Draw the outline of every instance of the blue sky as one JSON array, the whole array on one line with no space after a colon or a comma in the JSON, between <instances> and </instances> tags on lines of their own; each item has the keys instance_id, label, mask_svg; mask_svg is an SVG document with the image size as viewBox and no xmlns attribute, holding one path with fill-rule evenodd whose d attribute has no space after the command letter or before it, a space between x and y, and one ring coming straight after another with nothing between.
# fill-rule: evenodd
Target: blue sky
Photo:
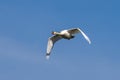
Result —
<instances>
[{"instance_id":1,"label":"blue sky","mask_svg":"<svg viewBox=\"0 0 120 80\"><path fill-rule=\"evenodd\" d=\"M62 0L58 0L60 1L54 0L15 0L1 0L0 3L0 80L57 80L120 80L120 75L119 77L120 71L120 42L119 44L120 38L119 36L120 32L120 9L119 0ZM51 35L51 31L59 31L65 29L73 28L75 27L79 27L88 35L92 42L90 46L84 39L81 34L76 35L75 39L69 41L65 40L62 40L56 43L53 50L49 62L45 58L46 50L48 37L52 36Z\"/></svg>"}]
</instances>

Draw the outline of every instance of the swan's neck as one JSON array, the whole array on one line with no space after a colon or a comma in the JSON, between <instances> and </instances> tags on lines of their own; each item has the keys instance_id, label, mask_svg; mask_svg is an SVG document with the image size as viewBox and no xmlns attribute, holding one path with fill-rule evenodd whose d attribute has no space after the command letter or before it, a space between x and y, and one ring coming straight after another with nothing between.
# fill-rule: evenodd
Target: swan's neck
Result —
<instances>
[{"instance_id":1,"label":"swan's neck","mask_svg":"<svg viewBox=\"0 0 120 80\"><path fill-rule=\"evenodd\" d=\"M53 35L61 35L61 33L57 32L52 32Z\"/></svg>"}]
</instances>

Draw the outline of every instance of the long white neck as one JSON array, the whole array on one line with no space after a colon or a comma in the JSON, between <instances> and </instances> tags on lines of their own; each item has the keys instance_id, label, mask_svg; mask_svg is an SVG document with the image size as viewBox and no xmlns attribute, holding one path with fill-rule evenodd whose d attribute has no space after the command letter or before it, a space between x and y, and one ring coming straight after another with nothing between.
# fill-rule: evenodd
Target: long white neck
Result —
<instances>
[{"instance_id":1,"label":"long white neck","mask_svg":"<svg viewBox=\"0 0 120 80\"><path fill-rule=\"evenodd\" d=\"M61 33L57 32L52 32L53 35L61 35Z\"/></svg>"}]
</instances>

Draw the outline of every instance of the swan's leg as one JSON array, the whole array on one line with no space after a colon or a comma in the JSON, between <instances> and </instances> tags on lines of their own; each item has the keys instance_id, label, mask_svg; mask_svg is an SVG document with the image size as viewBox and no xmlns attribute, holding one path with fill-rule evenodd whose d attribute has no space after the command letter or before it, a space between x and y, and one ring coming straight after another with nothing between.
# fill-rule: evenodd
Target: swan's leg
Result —
<instances>
[{"instance_id":1,"label":"swan's leg","mask_svg":"<svg viewBox=\"0 0 120 80\"><path fill-rule=\"evenodd\" d=\"M71 36L70 38L66 38L69 40L74 38L76 36Z\"/></svg>"},{"instance_id":2,"label":"swan's leg","mask_svg":"<svg viewBox=\"0 0 120 80\"><path fill-rule=\"evenodd\" d=\"M71 39L75 37L76 36L71 36Z\"/></svg>"}]
</instances>

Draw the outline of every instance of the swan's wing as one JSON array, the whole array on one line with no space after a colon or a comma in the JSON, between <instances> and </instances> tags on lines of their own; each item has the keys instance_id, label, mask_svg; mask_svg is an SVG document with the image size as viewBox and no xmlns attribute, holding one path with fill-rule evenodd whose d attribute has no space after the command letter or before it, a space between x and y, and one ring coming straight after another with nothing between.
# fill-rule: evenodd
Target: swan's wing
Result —
<instances>
[{"instance_id":1,"label":"swan's wing","mask_svg":"<svg viewBox=\"0 0 120 80\"><path fill-rule=\"evenodd\" d=\"M90 45L91 43L91 42L88 36L79 28L74 28L67 31L72 34L81 33L86 40L87 40Z\"/></svg>"},{"instance_id":2,"label":"swan's wing","mask_svg":"<svg viewBox=\"0 0 120 80\"><path fill-rule=\"evenodd\" d=\"M80 33L80 30L77 28L71 28L73 29L69 29L68 31L71 35L72 34Z\"/></svg>"},{"instance_id":3,"label":"swan's wing","mask_svg":"<svg viewBox=\"0 0 120 80\"><path fill-rule=\"evenodd\" d=\"M88 36L79 28L78 29L86 40L87 40L90 45L91 43L91 42Z\"/></svg>"},{"instance_id":4,"label":"swan's wing","mask_svg":"<svg viewBox=\"0 0 120 80\"><path fill-rule=\"evenodd\" d=\"M60 36L55 35L55 36L50 37L48 40L47 49L46 58L49 59L50 53L53 47L55 42L63 38Z\"/></svg>"}]
</instances>

